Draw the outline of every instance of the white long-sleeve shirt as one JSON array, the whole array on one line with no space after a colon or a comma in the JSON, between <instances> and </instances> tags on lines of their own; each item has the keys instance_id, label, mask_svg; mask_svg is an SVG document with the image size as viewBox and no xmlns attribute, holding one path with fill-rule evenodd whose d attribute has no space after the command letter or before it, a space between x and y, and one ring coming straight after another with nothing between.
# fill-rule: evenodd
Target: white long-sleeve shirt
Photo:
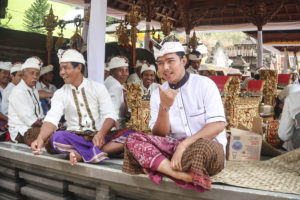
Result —
<instances>
[{"instance_id":1,"label":"white long-sleeve shirt","mask_svg":"<svg viewBox=\"0 0 300 200\"><path fill-rule=\"evenodd\" d=\"M66 84L61 88L57 90L51 100L52 104L50 109L47 114L44 121L49 122L56 126L57 126L62 115L64 115L67 122L67 130L84 131L88 130L93 131L98 131L100 130L105 119L110 118L116 120L117 118L110 96L103 84L84 78L83 81L77 89L72 84Z\"/></svg>"},{"instance_id":2,"label":"white long-sleeve shirt","mask_svg":"<svg viewBox=\"0 0 300 200\"><path fill-rule=\"evenodd\" d=\"M147 97L149 97L150 98L153 91L158 88L158 84L157 83L153 83L147 88L142 84L144 83L141 83L142 93L142 98Z\"/></svg>"},{"instance_id":3,"label":"white long-sleeve shirt","mask_svg":"<svg viewBox=\"0 0 300 200\"><path fill-rule=\"evenodd\" d=\"M226 122L223 105L219 91L217 87L214 82L210 79L206 77L194 74L190 74L189 78L185 84L180 87L180 91L177 95L173 104L170 108L169 113L169 119L171 128L171 132L170 136L178 139L182 138L186 138L195 134L202 129L205 125L209 123L221 121ZM158 117L160 102L159 88L152 93L150 101L151 117L149 124L150 129L152 130ZM227 140L225 130L215 136L217 137L213 140L218 142L223 145L224 153L226 153L226 148ZM163 91L170 87L168 82L166 82L162 85Z\"/></svg>"},{"instance_id":4,"label":"white long-sleeve shirt","mask_svg":"<svg viewBox=\"0 0 300 200\"><path fill-rule=\"evenodd\" d=\"M292 137L294 133L295 128L295 117L299 112L300 114L300 101L299 103L300 97L300 91L299 91L289 94L285 100L284 106L283 108L282 115L281 119L279 123L279 128L278 132L280 139L282 139L284 141L289 141Z\"/></svg>"},{"instance_id":5,"label":"white long-sleeve shirt","mask_svg":"<svg viewBox=\"0 0 300 200\"><path fill-rule=\"evenodd\" d=\"M11 95L12 90L15 86L11 81L7 86L2 93L1 111L5 116L8 116L8 110L9 100L8 100L10 93Z\"/></svg>"},{"instance_id":6,"label":"white long-sleeve shirt","mask_svg":"<svg viewBox=\"0 0 300 200\"><path fill-rule=\"evenodd\" d=\"M26 131L30 128L35 121L44 119L43 113L41 105L39 100L39 96L38 92L35 87L30 88L22 79L19 84L13 88L9 96L8 119L9 130L12 140L15 140L15 138L19 133L23 136Z\"/></svg>"},{"instance_id":7,"label":"white long-sleeve shirt","mask_svg":"<svg viewBox=\"0 0 300 200\"><path fill-rule=\"evenodd\" d=\"M114 107L119 119L121 129L125 127L125 120L126 106L125 106L123 90L125 90L124 86L120 84L120 82L113 77L111 76L110 76L105 80L104 84L108 91L111 97Z\"/></svg>"}]
</instances>

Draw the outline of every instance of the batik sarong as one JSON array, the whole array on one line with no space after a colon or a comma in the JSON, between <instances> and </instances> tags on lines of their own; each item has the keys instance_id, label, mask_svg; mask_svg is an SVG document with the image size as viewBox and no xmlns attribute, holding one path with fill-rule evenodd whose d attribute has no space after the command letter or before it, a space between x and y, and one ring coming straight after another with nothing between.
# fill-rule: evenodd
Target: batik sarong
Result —
<instances>
[{"instance_id":1,"label":"batik sarong","mask_svg":"<svg viewBox=\"0 0 300 200\"><path fill-rule=\"evenodd\" d=\"M175 152L177 147L184 139L179 140L172 138L155 136L136 132L129 135L126 142L124 154L123 172L131 174L136 174L143 173L143 168L150 172L149 177L155 183L160 183L163 175L156 171L161 162L166 158L170 160ZM188 183L169 177L179 186L189 189L193 189L200 192L211 189L211 184L210 177L220 172L224 167L224 153L222 145L214 141L202 139L199 139L192 144L184 151L181 163L183 172L187 172L191 173L192 179L192 183Z\"/></svg>"},{"instance_id":2,"label":"batik sarong","mask_svg":"<svg viewBox=\"0 0 300 200\"><path fill-rule=\"evenodd\" d=\"M28 145L29 146L31 146L31 143L35 140L36 140L40 132L40 127L35 127L28 129L24 134L24 136L22 136L19 132L16 138L15 139L16 141L20 143L24 143Z\"/></svg>"},{"instance_id":3,"label":"batik sarong","mask_svg":"<svg viewBox=\"0 0 300 200\"><path fill-rule=\"evenodd\" d=\"M82 157L84 162L93 163L98 163L104 160L108 159L108 153L101 151L98 147L93 145L92 138L98 132L87 133L89 132L67 131L57 131L52 135L51 140L51 146L56 153L64 154L68 154L72 152L79 153ZM105 137L105 144L111 141L114 142L124 144L126 140L127 135L136 131L131 129L122 129L122 130L110 132Z\"/></svg>"}]
</instances>

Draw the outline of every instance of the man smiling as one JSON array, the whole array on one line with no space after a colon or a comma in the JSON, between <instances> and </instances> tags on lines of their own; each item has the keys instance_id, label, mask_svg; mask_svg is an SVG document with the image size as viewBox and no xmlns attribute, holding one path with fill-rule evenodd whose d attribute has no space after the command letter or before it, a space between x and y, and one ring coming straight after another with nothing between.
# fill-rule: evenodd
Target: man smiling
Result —
<instances>
[{"instance_id":1,"label":"man smiling","mask_svg":"<svg viewBox=\"0 0 300 200\"><path fill-rule=\"evenodd\" d=\"M227 143L226 137L224 129L225 125L225 118L223 106L219 92L215 84L208 78L186 72L184 67L187 61L183 47L179 41L173 36L168 36L162 43L159 50L154 51L157 62L159 72L167 82L165 83L152 93L150 103L151 115L151 119L149 123L153 135L138 133L133 133L128 136L126 146L127 148L123 168L124 172L131 173L150 172L150 177L154 182L159 183L161 178L161 174L169 176L179 185L186 188L193 188L199 191L210 190L211 184L209 176L215 175L223 169L224 163L225 148Z\"/></svg>"},{"instance_id":2,"label":"man smiling","mask_svg":"<svg viewBox=\"0 0 300 200\"><path fill-rule=\"evenodd\" d=\"M117 117L110 97L104 85L88 79L84 78L85 61L83 55L74 49L59 50L58 54L60 66L60 76L64 79L65 85L54 93L52 100L52 105L46 116L38 138L32 143L31 147L35 154L41 154L41 148L45 145L45 141L51 136L50 145L56 153L65 154L69 154L70 164L73 165L82 160L91 163L98 163L108 158L108 155L122 152L124 142L127 132L119 132L113 135L109 135L108 132L113 126ZM57 131L59 121L62 115L64 115L67 123L67 131Z\"/></svg>"}]
</instances>

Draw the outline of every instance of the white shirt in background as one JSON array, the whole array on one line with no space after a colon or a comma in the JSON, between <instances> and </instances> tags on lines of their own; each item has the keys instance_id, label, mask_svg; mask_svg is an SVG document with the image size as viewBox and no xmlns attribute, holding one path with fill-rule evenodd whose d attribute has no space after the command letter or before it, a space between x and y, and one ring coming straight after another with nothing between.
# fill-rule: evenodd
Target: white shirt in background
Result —
<instances>
[{"instance_id":1,"label":"white shirt in background","mask_svg":"<svg viewBox=\"0 0 300 200\"><path fill-rule=\"evenodd\" d=\"M77 88L70 84L66 84L61 88L57 90L51 100L52 104L50 109L47 114L44 121L50 122L57 127L59 122L63 114L67 123L67 130L84 131L88 130L93 131L99 131L102 127L102 125L105 119L110 118L116 120L117 118L110 96L106 89L104 85L94 81L84 78L80 86Z\"/></svg>"},{"instance_id":2,"label":"white shirt in background","mask_svg":"<svg viewBox=\"0 0 300 200\"><path fill-rule=\"evenodd\" d=\"M5 116L8 116L8 110L9 100L8 100L10 93L11 95L12 90L15 86L11 81L7 86L2 93L1 111Z\"/></svg>"},{"instance_id":3,"label":"white shirt in background","mask_svg":"<svg viewBox=\"0 0 300 200\"><path fill-rule=\"evenodd\" d=\"M22 79L19 84L13 88L10 95L8 99L9 103L8 112L8 120L9 130L12 140L16 140L15 139L19 132L23 137L26 131L30 128L35 121L43 119L43 111L39 100L39 96L38 92L35 87L33 88L28 87L26 83Z\"/></svg>"},{"instance_id":4,"label":"white shirt in background","mask_svg":"<svg viewBox=\"0 0 300 200\"><path fill-rule=\"evenodd\" d=\"M125 122L126 106L125 106L123 90L126 90L123 85L119 84L121 83L113 77L111 76L110 76L105 80L104 84L108 91L111 97L114 107L119 119L121 129L125 127Z\"/></svg>"},{"instance_id":5,"label":"white shirt in background","mask_svg":"<svg viewBox=\"0 0 300 200\"><path fill-rule=\"evenodd\" d=\"M190 66L185 70L188 72L194 74L199 74L199 70L195 69L191 66Z\"/></svg>"},{"instance_id":6,"label":"white shirt in background","mask_svg":"<svg viewBox=\"0 0 300 200\"><path fill-rule=\"evenodd\" d=\"M217 87L214 82L210 79L206 77L194 74L190 74L188 80L180 89L180 91L177 95L174 102L169 111L169 117L171 129L171 133L170 136L178 139L182 138L186 138L195 134L203 128L206 124L219 121L226 122L223 105L219 91ZM151 117L149 124L150 129L152 130L154 126L157 119L159 110L160 102L159 89L157 89L152 93L150 101ZM225 130L224 130L213 140L216 141L223 145L224 153L226 153L226 148L227 140ZM162 86L163 90L170 88L168 82L165 82Z\"/></svg>"},{"instance_id":7,"label":"white shirt in background","mask_svg":"<svg viewBox=\"0 0 300 200\"><path fill-rule=\"evenodd\" d=\"M151 95L154 90L158 88L158 84L156 83L152 83L149 87L149 88L144 87L143 83L141 83L142 91L142 98L146 97L150 99L147 100L150 100Z\"/></svg>"}]
</instances>

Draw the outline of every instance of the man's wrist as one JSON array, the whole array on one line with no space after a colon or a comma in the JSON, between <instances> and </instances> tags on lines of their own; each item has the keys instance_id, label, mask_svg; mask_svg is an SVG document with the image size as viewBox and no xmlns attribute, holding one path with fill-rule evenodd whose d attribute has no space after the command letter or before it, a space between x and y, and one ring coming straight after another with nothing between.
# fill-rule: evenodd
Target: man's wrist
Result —
<instances>
[{"instance_id":1,"label":"man's wrist","mask_svg":"<svg viewBox=\"0 0 300 200\"><path fill-rule=\"evenodd\" d=\"M170 107L162 106L164 105L160 104L160 107L163 111L168 112L170 109Z\"/></svg>"}]
</instances>

